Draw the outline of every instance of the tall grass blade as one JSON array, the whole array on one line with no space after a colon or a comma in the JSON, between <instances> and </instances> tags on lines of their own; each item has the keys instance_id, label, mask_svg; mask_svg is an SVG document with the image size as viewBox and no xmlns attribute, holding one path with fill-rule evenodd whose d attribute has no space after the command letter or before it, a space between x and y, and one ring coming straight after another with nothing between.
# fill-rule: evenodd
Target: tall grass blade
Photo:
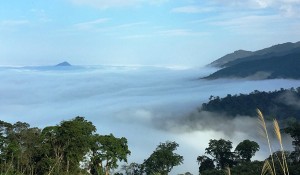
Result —
<instances>
[{"instance_id":1,"label":"tall grass blade","mask_svg":"<svg viewBox=\"0 0 300 175\"><path fill-rule=\"evenodd\" d=\"M275 166L273 157L273 153L272 151L269 137L266 125L263 114L262 113L259 109L255 110L257 111L259 123L262 127L264 137L265 137L268 143L270 153L272 164L272 168L271 166L269 167L274 170L271 170L275 173L273 174L276 175Z\"/></svg>"},{"instance_id":2,"label":"tall grass blade","mask_svg":"<svg viewBox=\"0 0 300 175\"><path fill-rule=\"evenodd\" d=\"M231 175L231 171L229 166L227 166L225 170L226 170L226 174L229 175Z\"/></svg>"},{"instance_id":3,"label":"tall grass blade","mask_svg":"<svg viewBox=\"0 0 300 175\"><path fill-rule=\"evenodd\" d=\"M281 156L282 161L281 165L282 163L282 167L284 174L285 175L287 175L285 174L289 175L289 172L286 158L282 142L282 139L279 125L277 120L275 118L273 121L274 129L274 131L278 141L279 141L281 152L282 155Z\"/></svg>"},{"instance_id":4,"label":"tall grass blade","mask_svg":"<svg viewBox=\"0 0 300 175\"><path fill-rule=\"evenodd\" d=\"M262 170L261 175L264 175L269 172L269 174L274 175L274 172L268 160L265 160Z\"/></svg>"}]
</instances>

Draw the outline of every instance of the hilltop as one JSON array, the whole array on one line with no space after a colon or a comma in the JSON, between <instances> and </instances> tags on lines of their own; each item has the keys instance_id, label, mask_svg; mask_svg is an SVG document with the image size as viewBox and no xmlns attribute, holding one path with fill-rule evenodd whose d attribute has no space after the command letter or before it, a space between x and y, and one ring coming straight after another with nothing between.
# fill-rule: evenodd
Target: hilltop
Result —
<instances>
[{"instance_id":1,"label":"hilltop","mask_svg":"<svg viewBox=\"0 0 300 175\"><path fill-rule=\"evenodd\" d=\"M231 78L239 78L262 79L273 79L277 78L294 79L300 79L300 72L297 70L300 70L300 42L295 43L286 43L277 45L264 49L255 52L239 51L227 55L209 64L221 67L223 68L204 78L206 79ZM250 55L248 56L237 59L238 55Z\"/></svg>"}]
</instances>

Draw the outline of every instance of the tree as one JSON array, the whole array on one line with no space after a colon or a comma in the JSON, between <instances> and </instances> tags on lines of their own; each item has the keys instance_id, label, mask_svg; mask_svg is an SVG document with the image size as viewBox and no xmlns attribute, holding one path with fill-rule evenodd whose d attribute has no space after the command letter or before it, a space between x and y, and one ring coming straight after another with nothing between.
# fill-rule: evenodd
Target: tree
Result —
<instances>
[{"instance_id":1,"label":"tree","mask_svg":"<svg viewBox=\"0 0 300 175\"><path fill-rule=\"evenodd\" d=\"M127 139L123 137L121 138L117 138L112 135L113 134L107 135L102 136L100 135L96 134L92 136L91 149L91 153L92 151L91 160L91 173L95 175L99 175L104 173L104 171L106 175L109 175L110 170L118 167L117 161L123 161L127 162L127 156L131 153L128 148L127 141Z\"/></svg>"},{"instance_id":2,"label":"tree","mask_svg":"<svg viewBox=\"0 0 300 175\"><path fill-rule=\"evenodd\" d=\"M232 142L228 140L229 141L227 141L223 139L215 140L216 139L211 139L209 143L209 147L205 149L205 153L210 155L213 157L217 164L217 168L222 169L223 169L227 166L232 167L234 163L233 158L234 158L234 154L231 152L232 146Z\"/></svg>"},{"instance_id":3,"label":"tree","mask_svg":"<svg viewBox=\"0 0 300 175\"><path fill-rule=\"evenodd\" d=\"M143 169L141 164L136 163L132 162L134 163L130 163L129 165L123 165L121 169L124 170L126 175L142 175L143 173Z\"/></svg>"},{"instance_id":4,"label":"tree","mask_svg":"<svg viewBox=\"0 0 300 175\"><path fill-rule=\"evenodd\" d=\"M285 127L285 132L289 134L290 134L290 136L295 140L291 143L293 144L295 150L292 152L292 156L293 156L295 162L300 162L300 122L295 122L297 121L290 123L288 127L286 129Z\"/></svg>"},{"instance_id":5,"label":"tree","mask_svg":"<svg viewBox=\"0 0 300 175\"><path fill-rule=\"evenodd\" d=\"M174 153L174 152L177 148L180 145L175 142L173 142L167 141L167 142L159 144L156 149L150 156L149 158L145 160L143 164L144 164L146 174L152 175L153 174L158 173L162 175L166 175L171 171L173 167L179 165L183 163L183 157L178 154Z\"/></svg>"},{"instance_id":6,"label":"tree","mask_svg":"<svg viewBox=\"0 0 300 175\"><path fill-rule=\"evenodd\" d=\"M199 173L201 174L205 171L209 170L213 170L215 167L213 160L208 157L204 155L203 156L199 156L197 157L197 161L200 166L199 169Z\"/></svg>"},{"instance_id":7,"label":"tree","mask_svg":"<svg viewBox=\"0 0 300 175\"><path fill-rule=\"evenodd\" d=\"M235 149L235 151L241 160L245 162L250 162L251 160L251 159L259 149L259 145L255 141L245 140L241 142L240 142Z\"/></svg>"},{"instance_id":8,"label":"tree","mask_svg":"<svg viewBox=\"0 0 300 175\"><path fill-rule=\"evenodd\" d=\"M90 122L81 117L78 116L73 119L68 121L65 121L61 122L60 126L58 129L58 134L60 138L64 143L64 160L66 171L68 173L71 169L74 173L74 170L78 170L79 164L79 162L83 160L84 155L89 151L90 147L90 142L92 135L96 130L95 126Z\"/></svg>"},{"instance_id":9,"label":"tree","mask_svg":"<svg viewBox=\"0 0 300 175\"><path fill-rule=\"evenodd\" d=\"M73 119L66 121L61 121L60 125L54 126L50 126L43 129L42 134L44 153L44 159L40 163L45 174L45 170L49 174L53 173L56 174L61 174L61 172L71 173L75 174L80 171L79 166L79 162L83 160L84 156L90 149L90 142L92 134L96 131L95 126L90 122L84 119L84 117L77 117Z\"/></svg>"}]
</instances>

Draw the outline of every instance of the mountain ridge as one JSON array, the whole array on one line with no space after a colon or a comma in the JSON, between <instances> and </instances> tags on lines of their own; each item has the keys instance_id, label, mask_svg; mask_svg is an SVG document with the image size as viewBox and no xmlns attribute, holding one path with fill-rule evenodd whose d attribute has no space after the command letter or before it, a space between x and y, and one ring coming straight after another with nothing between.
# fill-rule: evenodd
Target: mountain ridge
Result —
<instances>
[{"instance_id":1,"label":"mountain ridge","mask_svg":"<svg viewBox=\"0 0 300 175\"><path fill-rule=\"evenodd\" d=\"M231 78L237 78L260 79L273 79L277 78L292 79L300 79L300 42L292 43L288 43L280 44L272 46L268 48L262 49L251 53L255 53L256 55L247 56L247 57L231 59L233 61L228 61L230 54L226 55L228 63L224 63L224 57L213 62L214 64L223 62L221 69L203 78L206 79Z\"/></svg>"},{"instance_id":2,"label":"mountain ridge","mask_svg":"<svg viewBox=\"0 0 300 175\"><path fill-rule=\"evenodd\" d=\"M293 43L292 42L288 42L280 44L273 45L273 46L262 49L255 51L238 50L224 56L216 60L209 64L209 66L218 67L223 68L228 66L234 62L238 60L240 60L237 62L242 62L250 60L254 58L260 57L262 57L257 59L265 59L264 55L280 56L283 55L290 53L294 49L300 49L300 41Z\"/></svg>"}]
</instances>

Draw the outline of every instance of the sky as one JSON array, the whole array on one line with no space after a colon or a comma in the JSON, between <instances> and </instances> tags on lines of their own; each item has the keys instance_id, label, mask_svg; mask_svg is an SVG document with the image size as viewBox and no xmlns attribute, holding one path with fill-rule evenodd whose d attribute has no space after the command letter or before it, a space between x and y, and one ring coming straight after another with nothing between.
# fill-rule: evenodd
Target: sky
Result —
<instances>
[{"instance_id":1,"label":"sky","mask_svg":"<svg viewBox=\"0 0 300 175\"><path fill-rule=\"evenodd\" d=\"M295 42L300 40L300 0L181 0L10 0L0 2L0 65L51 65L64 61L68 61L72 64L79 65L99 65L103 64L118 65L166 65L189 66L203 66L226 54L239 49L254 50L285 42Z\"/></svg>"}]
</instances>

